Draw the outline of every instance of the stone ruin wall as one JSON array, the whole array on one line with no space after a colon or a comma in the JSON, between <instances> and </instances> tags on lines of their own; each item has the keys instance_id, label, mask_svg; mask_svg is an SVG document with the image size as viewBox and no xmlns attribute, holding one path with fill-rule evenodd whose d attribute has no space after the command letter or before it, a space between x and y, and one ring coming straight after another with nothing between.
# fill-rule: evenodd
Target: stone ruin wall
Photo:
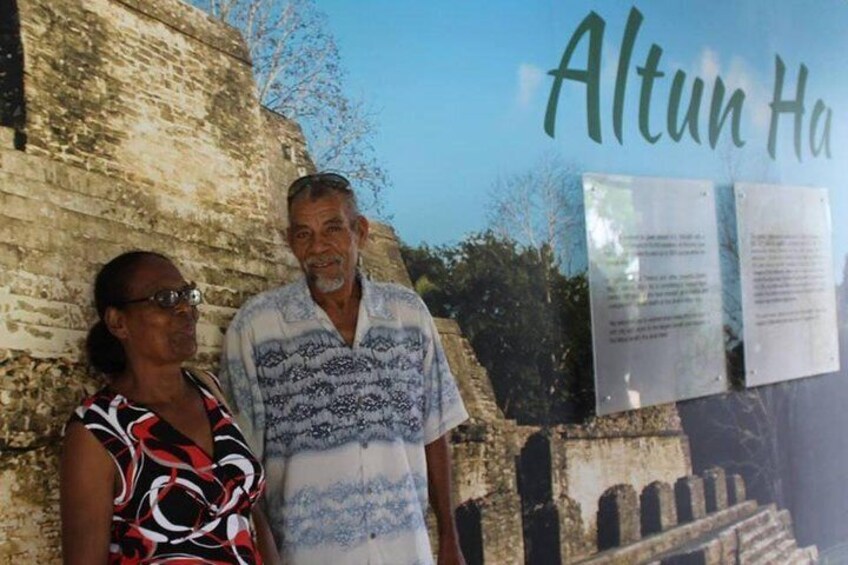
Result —
<instances>
[{"instance_id":1,"label":"stone ruin wall","mask_svg":"<svg viewBox=\"0 0 848 565\"><path fill-rule=\"evenodd\" d=\"M25 132L0 129L0 563L51 563L60 561L57 460L63 422L82 396L100 385L80 360L81 344L92 320L91 283L97 268L116 254L134 248L156 249L173 257L188 279L197 281L207 297L198 331L199 363L215 366L225 325L245 298L295 276L297 264L281 239L285 206L281 191L294 177L313 170L298 126L258 106L246 48L238 33L177 0L17 0L24 57L26 119ZM648 409L624 417L599 419L588 426L542 430L506 420L497 407L488 377L453 321L437 321L472 420L454 433L455 501L478 522L480 551L487 563L520 563L524 557L520 458L530 438L544 437L548 447L549 502L558 510L563 556L587 555L595 551L597 495L615 484L671 479L690 473L687 445L673 408ZM378 279L409 283L392 229L375 223L365 258L365 270ZM25 152L20 149L22 132L26 135Z\"/></svg>"}]
</instances>

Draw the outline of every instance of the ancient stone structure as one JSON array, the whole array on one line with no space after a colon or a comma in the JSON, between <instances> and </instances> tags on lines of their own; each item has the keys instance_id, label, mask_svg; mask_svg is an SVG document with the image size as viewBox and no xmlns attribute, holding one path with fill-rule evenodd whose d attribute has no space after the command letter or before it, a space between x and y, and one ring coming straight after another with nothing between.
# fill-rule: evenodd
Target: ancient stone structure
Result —
<instances>
[{"instance_id":1,"label":"ancient stone structure","mask_svg":"<svg viewBox=\"0 0 848 565\"><path fill-rule=\"evenodd\" d=\"M282 189L293 178L313 169L297 125L258 106L247 50L238 33L177 0L17 0L0 4L0 70L0 439L0 563L59 563L57 459L63 423L82 395L100 385L81 360L81 344L92 318L91 281L98 267L116 254L134 248L156 249L173 257L188 279L196 281L207 297L198 331L198 363L215 367L224 327L246 297L295 277L297 266L281 237L286 212ZM453 433L455 498L463 548L471 563L557 563L588 559L617 559L618 555L652 558L694 539L705 521L723 526L748 518L786 526L785 516L760 513L745 497L742 482L731 476L723 499L712 475L712 499L731 505L706 516L702 478L674 482L692 472L687 441L673 405L593 420L586 425L544 429L517 425L498 410L489 379L454 321L438 320L438 327L472 419ZM363 268L371 277L410 285L391 227L375 225ZM629 493L626 500L613 499L620 543L636 542L599 553L599 502L606 493ZM640 508L655 496L653 530L641 526ZM670 506L672 484L682 484L676 506Z\"/></svg>"}]
</instances>

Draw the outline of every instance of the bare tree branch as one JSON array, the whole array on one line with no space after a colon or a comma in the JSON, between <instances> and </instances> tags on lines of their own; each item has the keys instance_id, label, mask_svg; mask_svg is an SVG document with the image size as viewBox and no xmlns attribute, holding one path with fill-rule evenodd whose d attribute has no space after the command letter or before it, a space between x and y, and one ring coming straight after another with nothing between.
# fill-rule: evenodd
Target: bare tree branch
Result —
<instances>
[{"instance_id":1,"label":"bare tree branch","mask_svg":"<svg viewBox=\"0 0 848 565\"><path fill-rule=\"evenodd\" d=\"M377 160L370 140L375 133L374 117L360 101L351 100L343 91L344 74L337 45L327 28L326 18L316 7L314 0L191 0L193 4L241 31L249 48L260 102L267 107L298 122L306 135L313 161L319 169L335 171L346 175L357 185L358 193L363 196L363 207L379 215L383 214L381 194L390 184L387 173Z\"/></svg>"},{"instance_id":2,"label":"bare tree branch","mask_svg":"<svg viewBox=\"0 0 848 565\"><path fill-rule=\"evenodd\" d=\"M533 168L528 171L499 178L490 193L488 214L489 228L502 237L507 237L536 249L539 254L550 253L562 270L571 274L584 268L582 248L582 190L576 168L563 162L559 157L551 154L543 157Z\"/></svg>"}]
</instances>

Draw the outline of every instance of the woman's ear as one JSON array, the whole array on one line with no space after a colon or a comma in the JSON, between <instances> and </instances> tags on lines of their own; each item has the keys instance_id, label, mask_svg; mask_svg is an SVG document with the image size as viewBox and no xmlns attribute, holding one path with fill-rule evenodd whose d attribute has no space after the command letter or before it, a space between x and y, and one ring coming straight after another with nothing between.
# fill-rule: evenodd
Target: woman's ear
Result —
<instances>
[{"instance_id":1,"label":"woman's ear","mask_svg":"<svg viewBox=\"0 0 848 565\"><path fill-rule=\"evenodd\" d=\"M110 306L106 310L104 314L104 322L108 330L118 339L122 341L128 338L128 330L126 326L126 322L124 312L114 307Z\"/></svg>"}]
</instances>

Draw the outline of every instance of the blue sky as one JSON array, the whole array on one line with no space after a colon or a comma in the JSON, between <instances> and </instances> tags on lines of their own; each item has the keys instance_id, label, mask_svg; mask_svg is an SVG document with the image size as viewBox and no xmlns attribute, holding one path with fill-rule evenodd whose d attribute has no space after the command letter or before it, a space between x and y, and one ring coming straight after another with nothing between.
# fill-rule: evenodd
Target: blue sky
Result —
<instances>
[{"instance_id":1,"label":"blue sky","mask_svg":"<svg viewBox=\"0 0 848 565\"><path fill-rule=\"evenodd\" d=\"M739 180L829 187L834 219L844 215L848 207L843 164L848 148L844 125L848 119L848 80L840 72L848 43L843 31L848 25L848 3L832 0L817 3L813 14L804 1L746 1L674 2L657 0L636 3L559 1L511 2L492 0L405 2L382 0L318 0L341 49L349 94L363 99L376 113L380 131L374 142L377 156L388 169L395 186L386 196L386 208L399 235L408 243L452 244L469 232L484 229L491 188L499 176L527 171L545 154L555 154L584 171L668 177L703 178L726 183L728 163L735 163ZM560 99L555 140L545 135L542 125L552 78L545 73L558 66L567 42L581 21L593 10L606 21L602 50L601 117L603 144L594 143L586 134L585 87L565 80ZM664 132L670 77L679 69L687 73L684 101L696 76L705 80L700 146L687 136L675 144L665 135L652 146L638 132L639 77L634 67L643 64L652 42L663 48L660 69L666 73L655 87L650 124L655 132ZM777 160L769 159L766 145L777 54L787 66L785 96L793 95L800 63L808 67L802 162L793 156L790 118L780 119ZM729 129L724 130L715 151L706 143L706 118L716 75L732 89L741 87L746 93L742 132L747 145L742 149L728 147ZM624 145L613 138L611 103L622 35L629 11L634 4L645 16L634 46L624 110ZM831 137L832 160L811 157L807 145L810 112L819 97L833 110ZM848 230L835 220L834 251L841 258L848 250ZM575 67L586 58L585 44L575 52Z\"/></svg>"}]
</instances>

